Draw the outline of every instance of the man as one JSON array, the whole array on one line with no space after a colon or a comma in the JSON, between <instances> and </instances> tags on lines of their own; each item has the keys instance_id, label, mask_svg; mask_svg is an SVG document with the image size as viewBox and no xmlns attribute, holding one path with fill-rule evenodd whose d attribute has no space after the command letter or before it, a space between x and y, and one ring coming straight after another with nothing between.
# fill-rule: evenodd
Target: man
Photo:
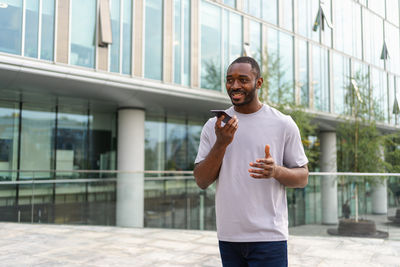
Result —
<instances>
[{"instance_id":1,"label":"man","mask_svg":"<svg viewBox=\"0 0 400 267\"><path fill-rule=\"evenodd\" d=\"M307 159L304 152L298 128L290 116L284 115L275 109L260 102L257 96L263 82L258 64L252 57L240 57L231 63L227 71L226 82L226 88L233 106L226 110L227 114L232 117L225 125L222 121L225 117L212 118L203 126L198 154L195 161L194 176L199 187L205 189L216 180L216 211L217 229L221 258L224 266L287 266L288 214L285 187L305 187L308 181Z\"/></svg>"}]
</instances>

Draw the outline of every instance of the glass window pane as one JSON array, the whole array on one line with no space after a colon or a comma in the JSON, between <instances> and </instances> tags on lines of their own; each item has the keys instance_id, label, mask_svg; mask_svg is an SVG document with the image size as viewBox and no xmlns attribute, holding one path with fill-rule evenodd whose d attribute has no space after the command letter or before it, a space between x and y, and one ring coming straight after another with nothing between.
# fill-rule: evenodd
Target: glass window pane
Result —
<instances>
[{"instance_id":1,"label":"glass window pane","mask_svg":"<svg viewBox=\"0 0 400 267\"><path fill-rule=\"evenodd\" d=\"M54 0L42 0L42 10L41 17L42 15L41 34L41 45L40 58L46 60L53 60L54 48L54 21L55 17L54 13L55 7Z\"/></svg>"},{"instance_id":2,"label":"glass window pane","mask_svg":"<svg viewBox=\"0 0 400 267\"><path fill-rule=\"evenodd\" d=\"M277 25L277 12L278 14L277 7L277 0L262 0L262 18L266 21L273 24Z\"/></svg>"},{"instance_id":3,"label":"glass window pane","mask_svg":"<svg viewBox=\"0 0 400 267\"><path fill-rule=\"evenodd\" d=\"M329 112L330 107L329 84L328 59L328 51L325 49L318 46L312 46L313 52L312 54L313 58L313 70L312 74L313 76L313 80L312 84L314 99L313 97L314 105L314 109L321 111Z\"/></svg>"},{"instance_id":4,"label":"glass window pane","mask_svg":"<svg viewBox=\"0 0 400 267\"><path fill-rule=\"evenodd\" d=\"M249 11L250 15L257 17L261 17L261 0L249 0Z\"/></svg>"},{"instance_id":5,"label":"glass window pane","mask_svg":"<svg viewBox=\"0 0 400 267\"><path fill-rule=\"evenodd\" d=\"M323 32L321 29L321 37L322 43L330 47L331 47L332 43L332 30L327 24L325 20L324 24L324 28ZM321 5L326 13L325 15L327 20L331 22L332 22L331 9L331 0L323 0L325 1L321 1Z\"/></svg>"},{"instance_id":6,"label":"glass window pane","mask_svg":"<svg viewBox=\"0 0 400 267\"><path fill-rule=\"evenodd\" d=\"M224 0L224 2L225 4L230 6L234 8L236 7L236 0Z\"/></svg>"},{"instance_id":7,"label":"glass window pane","mask_svg":"<svg viewBox=\"0 0 400 267\"><path fill-rule=\"evenodd\" d=\"M95 43L96 37L95 33L96 27L96 0L88 0L84 1L76 0L71 0L71 30L70 34L71 38L70 64L94 68L95 59Z\"/></svg>"},{"instance_id":8,"label":"glass window pane","mask_svg":"<svg viewBox=\"0 0 400 267\"><path fill-rule=\"evenodd\" d=\"M123 20L122 30L123 34L122 39L122 73L125 74L131 74L131 60L132 54L131 50L132 36L132 0L123 0L123 16L122 20Z\"/></svg>"},{"instance_id":9,"label":"glass window pane","mask_svg":"<svg viewBox=\"0 0 400 267\"><path fill-rule=\"evenodd\" d=\"M166 170L188 170L187 151L187 129L186 124L184 119L180 119L168 118L166 126L167 127L166 132L167 149L166 154Z\"/></svg>"},{"instance_id":10,"label":"glass window pane","mask_svg":"<svg viewBox=\"0 0 400 267\"><path fill-rule=\"evenodd\" d=\"M301 0L303 1L298 1L298 6L297 10L298 14L297 19L299 20L297 21L298 27L298 32L299 34L312 39L318 42L319 40L319 31L318 29L315 33L312 29L319 9L319 1L309 0Z\"/></svg>"},{"instance_id":11,"label":"glass window pane","mask_svg":"<svg viewBox=\"0 0 400 267\"><path fill-rule=\"evenodd\" d=\"M385 0L368 0L368 8L379 14L380 16L385 17Z\"/></svg>"},{"instance_id":12,"label":"glass window pane","mask_svg":"<svg viewBox=\"0 0 400 267\"><path fill-rule=\"evenodd\" d=\"M396 94L395 85L395 76L391 75L389 75L388 78L388 89L389 113L390 124L393 125L395 125L396 121L396 114L393 114L393 110L395 99L395 92Z\"/></svg>"},{"instance_id":13,"label":"glass window pane","mask_svg":"<svg viewBox=\"0 0 400 267\"><path fill-rule=\"evenodd\" d=\"M88 169L93 170L116 170L116 127L117 123L116 121L117 117L115 112L91 111L89 118L89 136L88 155L89 153L88 162Z\"/></svg>"},{"instance_id":14,"label":"glass window pane","mask_svg":"<svg viewBox=\"0 0 400 267\"><path fill-rule=\"evenodd\" d=\"M280 26L290 31L293 31L293 4L292 0L282 0L284 1L280 1L280 5L282 5L281 10L284 12L281 12L282 16L281 23L283 24Z\"/></svg>"},{"instance_id":15,"label":"glass window pane","mask_svg":"<svg viewBox=\"0 0 400 267\"><path fill-rule=\"evenodd\" d=\"M387 47L389 55L388 59L386 61L387 66L387 70L397 74L400 74L400 56L399 49L400 45L399 36L399 29L391 24L386 22L385 23L385 40Z\"/></svg>"},{"instance_id":16,"label":"glass window pane","mask_svg":"<svg viewBox=\"0 0 400 267\"><path fill-rule=\"evenodd\" d=\"M393 23L398 26L399 24L399 1L397 0L386 0L386 9L387 19L392 23Z\"/></svg>"},{"instance_id":17,"label":"glass window pane","mask_svg":"<svg viewBox=\"0 0 400 267\"><path fill-rule=\"evenodd\" d=\"M9 102L0 102L0 171L9 170L16 170L18 166L17 160L18 154L18 142L19 120L19 106L17 103ZM16 173L7 173L1 172L0 176L2 180L16 180Z\"/></svg>"},{"instance_id":18,"label":"glass window pane","mask_svg":"<svg viewBox=\"0 0 400 267\"><path fill-rule=\"evenodd\" d=\"M388 99L387 82L387 78L386 73L382 71L375 68L371 68L371 83L372 97L371 101L372 105L372 114L375 119L384 122L388 122Z\"/></svg>"},{"instance_id":19,"label":"glass window pane","mask_svg":"<svg viewBox=\"0 0 400 267\"><path fill-rule=\"evenodd\" d=\"M365 9L363 11L363 33L364 55L364 59L368 62L382 68L384 66L383 62L380 58L383 45L383 20L376 15Z\"/></svg>"},{"instance_id":20,"label":"glass window pane","mask_svg":"<svg viewBox=\"0 0 400 267\"><path fill-rule=\"evenodd\" d=\"M294 103L294 93L293 70L293 37L280 31L279 38L279 47L278 45L279 53L281 74L280 77L279 86L282 93L280 101L284 103Z\"/></svg>"},{"instance_id":21,"label":"glass window pane","mask_svg":"<svg viewBox=\"0 0 400 267\"><path fill-rule=\"evenodd\" d=\"M181 75L182 71L181 66L182 61L181 60L182 55L181 51L182 47L181 41L182 36L181 15L181 0L174 0L174 82L180 84L181 82Z\"/></svg>"},{"instance_id":22,"label":"glass window pane","mask_svg":"<svg viewBox=\"0 0 400 267\"><path fill-rule=\"evenodd\" d=\"M0 51L2 52L14 54L21 54L22 30L22 0L1 0L6 6L6 8L0 8Z\"/></svg>"},{"instance_id":23,"label":"glass window pane","mask_svg":"<svg viewBox=\"0 0 400 267\"><path fill-rule=\"evenodd\" d=\"M162 50L163 46L163 0L145 0L145 38L144 45L145 49L144 66L144 77L157 80L162 80L163 54Z\"/></svg>"},{"instance_id":24,"label":"glass window pane","mask_svg":"<svg viewBox=\"0 0 400 267\"><path fill-rule=\"evenodd\" d=\"M89 169L88 162L89 152L87 148L88 140L88 113L87 109L81 108L71 108L67 106L60 106L57 115L57 132L56 155L56 169L61 170L84 170Z\"/></svg>"},{"instance_id":25,"label":"glass window pane","mask_svg":"<svg viewBox=\"0 0 400 267\"><path fill-rule=\"evenodd\" d=\"M165 147L166 143L165 136L165 121L163 117L155 117L147 116L145 123L145 170L165 170Z\"/></svg>"},{"instance_id":26,"label":"glass window pane","mask_svg":"<svg viewBox=\"0 0 400 267\"><path fill-rule=\"evenodd\" d=\"M308 46L306 41L300 40L298 42L298 48L299 70L299 75L300 97L300 102L302 106L307 107L309 106L309 83L308 79L309 74L308 65Z\"/></svg>"},{"instance_id":27,"label":"glass window pane","mask_svg":"<svg viewBox=\"0 0 400 267\"><path fill-rule=\"evenodd\" d=\"M183 33L183 84L189 86L190 84L190 36L191 32L190 29L191 25L190 16L191 18L190 11L190 1L188 0L183 0L183 28L184 26Z\"/></svg>"},{"instance_id":28,"label":"glass window pane","mask_svg":"<svg viewBox=\"0 0 400 267\"><path fill-rule=\"evenodd\" d=\"M268 97L271 102L278 104L283 104L294 103L294 94L293 71L293 36L271 29L268 29L268 55L267 59L268 65L268 93Z\"/></svg>"},{"instance_id":29,"label":"glass window pane","mask_svg":"<svg viewBox=\"0 0 400 267\"><path fill-rule=\"evenodd\" d=\"M220 8L205 1L201 1L201 14L200 18L201 22L201 87L214 90L221 91L221 10Z\"/></svg>"},{"instance_id":30,"label":"glass window pane","mask_svg":"<svg viewBox=\"0 0 400 267\"><path fill-rule=\"evenodd\" d=\"M21 170L48 170L53 169L54 153L53 147L55 139L55 128L56 114L53 108L49 107L41 107L28 105L24 105L22 111L21 145L21 155L20 162ZM52 173L46 172L36 174L35 178L50 178ZM21 173L20 178L31 178L30 173Z\"/></svg>"},{"instance_id":31,"label":"glass window pane","mask_svg":"<svg viewBox=\"0 0 400 267\"><path fill-rule=\"evenodd\" d=\"M242 16L232 12L224 11L224 50L225 54L224 61L224 73L226 73L227 68L232 61L241 56L243 43L242 36Z\"/></svg>"},{"instance_id":32,"label":"glass window pane","mask_svg":"<svg viewBox=\"0 0 400 267\"><path fill-rule=\"evenodd\" d=\"M251 55L261 66L261 57L262 53L261 48L261 24L257 22L253 21L250 21L250 49Z\"/></svg>"},{"instance_id":33,"label":"glass window pane","mask_svg":"<svg viewBox=\"0 0 400 267\"><path fill-rule=\"evenodd\" d=\"M111 9L110 7L111 19L112 39L112 43L109 47L110 59L110 64L109 68L111 72L119 72L120 51L120 17L121 19L120 10L120 0L112 0L111 2L110 0Z\"/></svg>"},{"instance_id":34,"label":"glass window pane","mask_svg":"<svg viewBox=\"0 0 400 267\"><path fill-rule=\"evenodd\" d=\"M348 59L338 54L334 53L333 56L333 78L334 94L333 92L334 98L334 112L338 114L351 114L352 111L345 109L349 107L345 105L346 101L346 93L348 89L349 84L350 67Z\"/></svg>"},{"instance_id":35,"label":"glass window pane","mask_svg":"<svg viewBox=\"0 0 400 267\"><path fill-rule=\"evenodd\" d=\"M38 43L39 9L39 0L32 0L30 1L26 1L25 10L25 37L24 56L36 58L38 57Z\"/></svg>"},{"instance_id":36,"label":"glass window pane","mask_svg":"<svg viewBox=\"0 0 400 267\"><path fill-rule=\"evenodd\" d=\"M188 169L191 170L194 168L194 162L197 155L198 147L200 143L200 137L201 131L206 120L202 121L200 121L197 119L193 120L189 120L188 125Z\"/></svg>"},{"instance_id":37,"label":"glass window pane","mask_svg":"<svg viewBox=\"0 0 400 267\"><path fill-rule=\"evenodd\" d=\"M352 1L342 0L333 1L334 5L334 13L335 29L334 34L335 48L350 55L352 55L360 59L361 59L362 55L361 40L361 10L360 5Z\"/></svg>"}]
</instances>

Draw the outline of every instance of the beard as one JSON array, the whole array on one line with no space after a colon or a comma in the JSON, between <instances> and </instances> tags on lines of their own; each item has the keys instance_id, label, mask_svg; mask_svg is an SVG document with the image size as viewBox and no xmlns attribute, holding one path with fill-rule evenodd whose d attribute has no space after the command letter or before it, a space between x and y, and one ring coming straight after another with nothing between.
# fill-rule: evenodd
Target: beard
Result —
<instances>
[{"instance_id":1,"label":"beard","mask_svg":"<svg viewBox=\"0 0 400 267\"><path fill-rule=\"evenodd\" d=\"M256 81L253 88L250 92L249 92L240 89L236 90L231 90L229 93L229 95L231 99L232 104L235 106L243 106L248 104L253 101L253 100L256 95ZM239 103L234 102L232 99L232 94L235 93L241 93L245 95L245 98L243 102Z\"/></svg>"}]
</instances>

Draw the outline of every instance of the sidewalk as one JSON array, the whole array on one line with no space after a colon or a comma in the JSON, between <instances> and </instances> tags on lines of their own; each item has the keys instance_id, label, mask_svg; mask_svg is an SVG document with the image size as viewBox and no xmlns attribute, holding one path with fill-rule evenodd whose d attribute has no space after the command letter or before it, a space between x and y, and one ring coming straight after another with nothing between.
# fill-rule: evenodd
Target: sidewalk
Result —
<instances>
[{"instance_id":1,"label":"sidewalk","mask_svg":"<svg viewBox=\"0 0 400 267\"><path fill-rule=\"evenodd\" d=\"M144 229L94 226L81 226L34 224L0 223L0 266L145 266L221 266L218 249L216 233L211 231L173 230L163 229ZM400 241L376 239L325 237L308 237L291 235L289 242L289 266L349 266L353 267L360 266L364 267L373 266L400 266Z\"/></svg>"}]
</instances>

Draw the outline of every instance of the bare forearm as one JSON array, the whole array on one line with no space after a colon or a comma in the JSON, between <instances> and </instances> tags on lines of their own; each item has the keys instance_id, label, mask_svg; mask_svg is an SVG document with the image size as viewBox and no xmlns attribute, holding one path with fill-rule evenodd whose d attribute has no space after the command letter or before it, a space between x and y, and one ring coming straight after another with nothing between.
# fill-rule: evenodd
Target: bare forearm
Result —
<instances>
[{"instance_id":1,"label":"bare forearm","mask_svg":"<svg viewBox=\"0 0 400 267\"><path fill-rule=\"evenodd\" d=\"M307 164L303 166L298 168L288 168L280 166L276 166L274 177L274 178L287 187L296 188L302 188L306 186L308 182L308 171Z\"/></svg>"},{"instance_id":2,"label":"bare forearm","mask_svg":"<svg viewBox=\"0 0 400 267\"><path fill-rule=\"evenodd\" d=\"M226 149L226 147L215 144L205 159L196 165L194 169L194 176L197 184L200 188L205 189L210 185L218 178L220 169L222 162Z\"/></svg>"}]
</instances>

